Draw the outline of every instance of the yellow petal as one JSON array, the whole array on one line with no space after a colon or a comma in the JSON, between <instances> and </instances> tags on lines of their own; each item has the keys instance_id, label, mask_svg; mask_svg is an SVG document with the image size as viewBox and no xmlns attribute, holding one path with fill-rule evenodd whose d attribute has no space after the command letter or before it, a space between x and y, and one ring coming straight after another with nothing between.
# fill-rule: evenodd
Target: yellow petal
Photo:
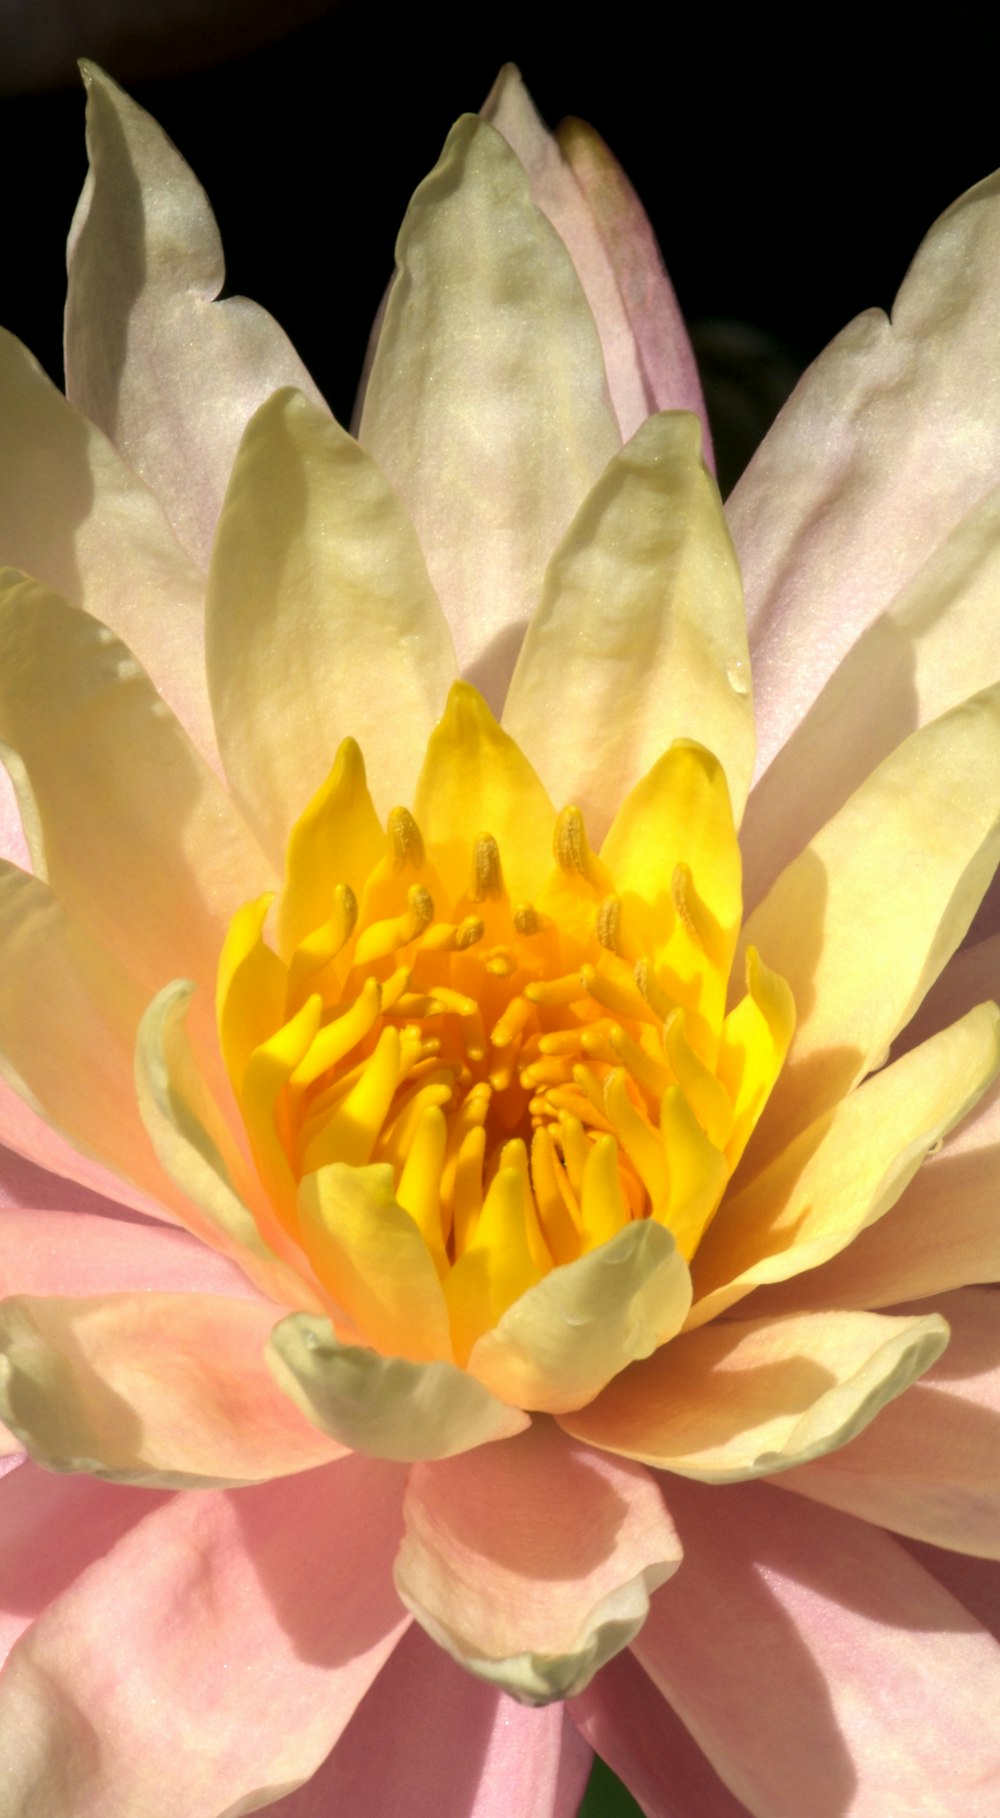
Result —
<instances>
[{"instance_id":1,"label":"yellow petal","mask_svg":"<svg viewBox=\"0 0 1000 1818\"><path fill-rule=\"evenodd\" d=\"M525 171L498 131L468 115L453 128L438 165L414 194L397 242L397 278L388 296L358 433L404 501L428 557L431 578L453 628L462 671L485 688L496 711L513 663L520 630L536 603L546 563L577 508L619 443L596 328L566 249L531 201Z\"/></svg>"},{"instance_id":2,"label":"yellow petal","mask_svg":"<svg viewBox=\"0 0 1000 1818\"><path fill-rule=\"evenodd\" d=\"M741 865L726 776L717 758L701 744L683 739L661 754L623 800L601 848L601 858L611 871L626 914L633 917L648 949L654 952L666 943L675 920L674 881L678 866L686 865L701 901L718 929L712 958L718 969L727 972L741 917Z\"/></svg>"},{"instance_id":3,"label":"yellow petal","mask_svg":"<svg viewBox=\"0 0 1000 1818\"><path fill-rule=\"evenodd\" d=\"M737 824L751 779L754 747L750 678L739 571L715 484L701 462L699 421L684 413L666 413L649 418L610 464L581 507L549 565L538 610L527 632L505 707L504 724L536 765L556 800L576 801L588 816L595 838L602 836L623 798L676 738L697 739L713 751L727 775Z\"/></svg>"},{"instance_id":4,"label":"yellow petal","mask_svg":"<svg viewBox=\"0 0 1000 1818\"><path fill-rule=\"evenodd\" d=\"M514 741L502 731L476 690L462 682L451 689L445 714L431 735L417 787L413 810L435 864L452 899L460 898L469 888L470 844L481 835L490 834L497 843L504 881L512 901L534 898L551 866L551 845L554 811L544 787Z\"/></svg>"},{"instance_id":5,"label":"yellow petal","mask_svg":"<svg viewBox=\"0 0 1000 1818\"><path fill-rule=\"evenodd\" d=\"M449 1457L519 1432L529 1425L529 1416L503 1404L465 1372L446 1361L415 1362L337 1343L330 1321L297 1312L274 1327L266 1357L278 1384L310 1421L350 1449L401 1462Z\"/></svg>"},{"instance_id":6,"label":"yellow petal","mask_svg":"<svg viewBox=\"0 0 1000 1818\"><path fill-rule=\"evenodd\" d=\"M410 520L373 460L329 416L297 392L281 391L261 406L246 428L232 472L213 550L206 603L208 674L223 760L235 793L275 859L282 857L288 833L306 798L321 786L340 741L350 733L366 751L372 793L384 813L409 794L441 702L456 672L451 639Z\"/></svg>"},{"instance_id":7,"label":"yellow petal","mask_svg":"<svg viewBox=\"0 0 1000 1818\"><path fill-rule=\"evenodd\" d=\"M347 737L338 748L330 773L294 822L288 839L285 886L279 903L279 922L282 954L289 960L301 941L325 924L333 911L333 892L337 885L345 886L358 901L368 876L384 853L385 837L368 790L364 761L358 743Z\"/></svg>"}]
</instances>

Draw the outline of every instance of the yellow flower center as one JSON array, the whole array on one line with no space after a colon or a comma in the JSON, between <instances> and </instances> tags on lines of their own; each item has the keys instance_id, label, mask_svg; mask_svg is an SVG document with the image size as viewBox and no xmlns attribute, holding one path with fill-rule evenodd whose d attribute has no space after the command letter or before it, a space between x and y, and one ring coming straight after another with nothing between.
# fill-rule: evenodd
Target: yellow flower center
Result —
<instances>
[{"instance_id":1,"label":"yellow flower center","mask_svg":"<svg viewBox=\"0 0 1000 1818\"><path fill-rule=\"evenodd\" d=\"M218 1011L221 1044L261 1179L281 1224L303 1246L320 1281L338 1303L337 1258L302 1213L300 1184L336 1165L383 1167L380 1182L417 1225L445 1290L456 1356L463 1362L474 1342L533 1283L608 1241L630 1220L654 1218L669 1228L683 1256L690 1260L781 1068L793 1025L790 993L751 950L746 957L747 995L727 1013L727 989L741 921L739 856L724 776L711 755L692 743L675 743L632 794L598 857L591 850L580 810L568 806L553 821L553 867L531 900L512 900L504 880L504 854L489 827L468 829L465 892L450 896L413 814L397 807L382 830L375 821L358 746L345 740L328 780L293 829L277 917L277 952L263 938L272 897L248 905L233 919L220 964Z\"/></svg>"}]
</instances>

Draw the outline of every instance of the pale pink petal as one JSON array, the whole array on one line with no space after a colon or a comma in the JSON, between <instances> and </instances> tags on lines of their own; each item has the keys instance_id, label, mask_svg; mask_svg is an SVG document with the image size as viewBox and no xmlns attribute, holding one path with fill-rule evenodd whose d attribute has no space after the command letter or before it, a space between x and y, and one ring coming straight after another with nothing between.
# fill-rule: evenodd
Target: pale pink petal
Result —
<instances>
[{"instance_id":1,"label":"pale pink petal","mask_svg":"<svg viewBox=\"0 0 1000 1818\"><path fill-rule=\"evenodd\" d=\"M995 484L1000 455L994 352L1000 321L1000 299L995 280L1000 227L1000 180L994 175L952 205L927 236L896 299L891 323L877 310L860 316L837 337L802 380L729 500L729 513L746 580L762 769L766 766L858 635L901 591L936 547Z\"/></svg>"},{"instance_id":2,"label":"pale pink petal","mask_svg":"<svg viewBox=\"0 0 1000 1818\"><path fill-rule=\"evenodd\" d=\"M599 135L586 123L573 119L564 122L557 134L559 145L588 203L611 261L638 351L646 383L649 411L682 409L694 412L701 419L705 462L714 471L712 439L693 350L650 223L627 176Z\"/></svg>"},{"instance_id":3,"label":"pale pink petal","mask_svg":"<svg viewBox=\"0 0 1000 1818\"><path fill-rule=\"evenodd\" d=\"M917 1384L879 1414L868 1429L830 1455L782 1475L780 1486L897 1532L980 1556L1000 1559L1000 1296L988 1289L968 1288L935 1300L935 1310L947 1320L952 1334L946 1351Z\"/></svg>"},{"instance_id":4,"label":"pale pink petal","mask_svg":"<svg viewBox=\"0 0 1000 1818\"><path fill-rule=\"evenodd\" d=\"M108 1818L112 1812L158 1818L255 1810L302 1784L325 1759L407 1622L391 1586L391 1558L399 1538L401 1476L396 1468L353 1457L297 1478L238 1491L173 1496L129 1533L47 1610L15 1647L0 1685L0 1720L6 1740L5 1790L12 1812L44 1801L50 1811L78 1818Z\"/></svg>"},{"instance_id":5,"label":"pale pink petal","mask_svg":"<svg viewBox=\"0 0 1000 1818\"><path fill-rule=\"evenodd\" d=\"M138 1193L132 1193L106 1169L73 1150L32 1112L28 1106L0 1082L0 1130L4 1127L9 1102L12 1118L17 1110L24 1113L23 1120L17 1119L21 1136L26 1139L35 1130L42 1162L33 1161L12 1149L0 1145L0 1207L48 1208L87 1212L110 1219L123 1218L143 1223L171 1219L172 1215ZM58 1170L64 1159L80 1169L72 1178Z\"/></svg>"},{"instance_id":6,"label":"pale pink petal","mask_svg":"<svg viewBox=\"0 0 1000 1818\"><path fill-rule=\"evenodd\" d=\"M0 862L0 941L4 960L0 973L0 1050L5 1078L0 1103L0 1136L44 1164L60 1169L58 1154L50 1160L45 1143L39 1144L40 1120L50 1120L62 1137L105 1164L152 1203L167 1199L183 1218L184 1203L155 1160L139 1116L133 1080L133 1049L144 1002L143 990L110 952L65 911L42 879ZM109 1188L116 1197L129 1186ZM13 1095L15 1084L28 1104Z\"/></svg>"},{"instance_id":7,"label":"pale pink petal","mask_svg":"<svg viewBox=\"0 0 1000 1818\"><path fill-rule=\"evenodd\" d=\"M502 134L526 170L533 200L566 245L598 329L610 391L623 442L628 440L657 407L648 388L638 348L609 255L596 220L578 181L554 136L546 129L514 64L505 65L479 113Z\"/></svg>"},{"instance_id":8,"label":"pale pink petal","mask_svg":"<svg viewBox=\"0 0 1000 1818\"><path fill-rule=\"evenodd\" d=\"M888 1534L817 1505L810 1509L766 1484L709 1488L675 1479L665 1489L686 1549L683 1567L653 1600L649 1618L632 1646L643 1667L675 1708L730 1790L762 1818L911 1818L914 1813L985 1814L1000 1802L1000 1744L994 1719L1000 1697L1000 1647Z\"/></svg>"},{"instance_id":9,"label":"pale pink petal","mask_svg":"<svg viewBox=\"0 0 1000 1818\"><path fill-rule=\"evenodd\" d=\"M651 1590L675 1571L680 1555L654 1479L645 1469L574 1443L544 1420L519 1436L449 1460L415 1466L409 1476L404 1507L406 1531L394 1573L399 1594L431 1636L471 1670L534 1704L546 1702L581 1689L601 1664L629 1642L644 1620Z\"/></svg>"},{"instance_id":10,"label":"pale pink petal","mask_svg":"<svg viewBox=\"0 0 1000 1818\"><path fill-rule=\"evenodd\" d=\"M739 1803L719 1779L708 1760L629 1650L612 1659L568 1708L584 1736L635 1796L648 1818L749 1818L746 1807Z\"/></svg>"},{"instance_id":11,"label":"pale pink petal","mask_svg":"<svg viewBox=\"0 0 1000 1818\"><path fill-rule=\"evenodd\" d=\"M526 1708L460 1669L414 1625L403 1639L360 1706L336 1748L307 1787L267 1809L277 1818L355 1818L476 1818L575 1818L589 1772L591 1753L559 1704L540 1710Z\"/></svg>"},{"instance_id":12,"label":"pale pink petal","mask_svg":"<svg viewBox=\"0 0 1000 1818\"><path fill-rule=\"evenodd\" d=\"M58 1195L58 1209L40 1207L25 1209L23 1203L5 1208L0 1219L0 1296L16 1293L35 1295L93 1295L107 1292L157 1290L163 1293L192 1293L257 1299L258 1293L240 1268L183 1231L88 1210L88 1196L80 1194L81 1209L72 1209L71 1191Z\"/></svg>"},{"instance_id":13,"label":"pale pink petal","mask_svg":"<svg viewBox=\"0 0 1000 1818\"><path fill-rule=\"evenodd\" d=\"M0 761L0 857L25 870L31 870L31 862L18 804L10 778L5 767Z\"/></svg>"},{"instance_id":14,"label":"pale pink petal","mask_svg":"<svg viewBox=\"0 0 1000 1818\"><path fill-rule=\"evenodd\" d=\"M278 387L292 384L323 401L283 332L266 312L241 297L215 301L224 281L223 253L217 227L202 187L161 128L96 66L83 70L88 90L87 134L90 169L70 231L66 339L67 395L104 432L157 495L184 547L205 566L228 475L243 428L257 406Z\"/></svg>"},{"instance_id":15,"label":"pale pink petal","mask_svg":"<svg viewBox=\"0 0 1000 1818\"><path fill-rule=\"evenodd\" d=\"M30 1460L12 1460L0 1483L0 1664L18 1638L53 1600L69 1588L87 1567L112 1549L116 1542L167 1500L167 1494L108 1485L83 1475L61 1475L44 1469Z\"/></svg>"},{"instance_id":16,"label":"pale pink petal","mask_svg":"<svg viewBox=\"0 0 1000 1818\"><path fill-rule=\"evenodd\" d=\"M1000 1562L972 1557L926 1543L904 1538L901 1543L911 1555L985 1628L1000 1640Z\"/></svg>"},{"instance_id":17,"label":"pale pink petal","mask_svg":"<svg viewBox=\"0 0 1000 1818\"><path fill-rule=\"evenodd\" d=\"M39 1462L57 1470L82 1470L126 1484L173 1488L227 1487L302 1472L341 1456L346 1449L307 1421L276 1384L265 1362L265 1348L277 1310L260 1301L195 1293L132 1292L82 1298L15 1295L0 1302L0 1413L8 1427Z\"/></svg>"}]
</instances>

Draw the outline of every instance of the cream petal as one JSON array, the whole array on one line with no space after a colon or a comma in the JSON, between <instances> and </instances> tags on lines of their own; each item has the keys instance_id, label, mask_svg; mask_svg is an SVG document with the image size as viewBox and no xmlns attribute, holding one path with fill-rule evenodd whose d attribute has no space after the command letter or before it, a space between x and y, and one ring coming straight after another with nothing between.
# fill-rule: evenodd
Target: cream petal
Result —
<instances>
[{"instance_id":1,"label":"cream petal","mask_svg":"<svg viewBox=\"0 0 1000 1818\"><path fill-rule=\"evenodd\" d=\"M680 1337L613 1381L594 1403L560 1419L565 1430L588 1443L703 1482L728 1483L781 1472L846 1444L934 1363L948 1341L948 1326L936 1315L895 1320L869 1313L830 1312L766 1319L722 1321Z\"/></svg>"},{"instance_id":2,"label":"cream petal","mask_svg":"<svg viewBox=\"0 0 1000 1818\"><path fill-rule=\"evenodd\" d=\"M203 756L219 765L204 668L204 579L178 543L157 500L96 427L67 403L27 350L13 337L0 329L0 415L5 429L0 449L0 546L6 563L25 570L74 605L85 608L127 642Z\"/></svg>"},{"instance_id":3,"label":"cream petal","mask_svg":"<svg viewBox=\"0 0 1000 1818\"><path fill-rule=\"evenodd\" d=\"M1000 1091L995 1083L971 1117L949 1136L942 1149L932 1154L885 1217L862 1230L849 1245L814 1272L759 1289L753 1308L779 1313L803 1307L889 1307L905 1300L934 1296L971 1284L1000 1281L1000 1224L996 1212L1000 1188Z\"/></svg>"},{"instance_id":4,"label":"cream petal","mask_svg":"<svg viewBox=\"0 0 1000 1818\"><path fill-rule=\"evenodd\" d=\"M864 1237L897 1201L929 1152L963 1116L995 1074L1000 1053L1000 1015L994 1005L984 1005L872 1077L837 1106L810 1125L773 1162L725 1200L703 1239L694 1262L695 1302L689 1324L699 1326L757 1286L803 1277L796 1304L827 1305L818 1267ZM939 1232L938 1251L947 1250Z\"/></svg>"},{"instance_id":5,"label":"cream petal","mask_svg":"<svg viewBox=\"0 0 1000 1818\"><path fill-rule=\"evenodd\" d=\"M0 574L0 737L18 752L25 769L41 845L33 860L67 909L117 955L150 994L178 974L193 977L202 988L196 1010L197 1044L206 1058L218 1053L212 1006L218 957L228 920L240 904L273 882L268 865L230 799L157 695L138 662L107 628L16 571Z\"/></svg>"},{"instance_id":6,"label":"cream petal","mask_svg":"<svg viewBox=\"0 0 1000 1818\"><path fill-rule=\"evenodd\" d=\"M891 607L872 622L847 653L752 792L743 829L747 904L756 905L778 872L837 811L881 761L911 733L966 699L1000 674L1000 628L995 608L1000 582L1000 489L994 489L931 555Z\"/></svg>"},{"instance_id":7,"label":"cream petal","mask_svg":"<svg viewBox=\"0 0 1000 1818\"><path fill-rule=\"evenodd\" d=\"M462 1670L413 1624L387 1663L332 1754L306 1790L273 1808L274 1818L325 1818L329 1814L363 1814L366 1818L471 1818L576 1818L587 1782L592 1754L561 1706L528 1710Z\"/></svg>"},{"instance_id":8,"label":"cream petal","mask_svg":"<svg viewBox=\"0 0 1000 1818\"><path fill-rule=\"evenodd\" d=\"M400 1636L407 1620L391 1587L390 1565L400 1528L401 1471L377 1461L348 1457L326 1467L237 1491L171 1496L161 1507L146 1491L151 1511L46 1610L15 1650L0 1681L0 1722L5 1738L5 1795L12 1808L91 1818L127 1813L156 1818L255 1811L309 1779L333 1746Z\"/></svg>"},{"instance_id":9,"label":"cream petal","mask_svg":"<svg viewBox=\"0 0 1000 1818\"><path fill-rule=\"evenodd\" d=\"M330 1320L296 1312L275 1327L269 1343L268 1360L277 1383L309 1420L350 1449L403 1463L447 1457L519 1433L530 1423L527 1415L498 1401L468 1373L445 1361L415 1363L400 1357L383 1357L368 1349L338 1344Z\"/></svg>"},{"instance_id":10,"label":"cream petal","mask_svg":"<svg viewBox=\"0 0 1000 1818\"><path fill-rule=\"evenodd\" d=\"M292 384L322 403L312 381L281 329L264 310L240 297L216 301L224 280L222 247L214 217L200 184L161 128L95 65L83 66L88 95L87 134L90 168L70 231L66 339L67 395L106 434L159 499L180 541L200 565L206 566L227 480L244 426L259 404L279 387Z\"/></svg>"},{"instance_id":11,"label":"cream petal","mask_svg":"<svg viewBox=\"0 0 1000 1818\"><path fill-rule=\"evenodd\" d=\"M893 1045L894 1054L906 1051L978 1003L1000 997L1000 933L985 939L970 941L958 950Z\"/></svg>"},{"instance_id":12,"label":"cream petal","mask_svg":"<svg viewBox=\"0 0 1000 1818\"><path fill-rule=\"evenodd\" d=\"M334 1317L344 1336L371 1345L388 1357L403 1355L417 1362L451 1361L452 1347L446 1302L431 1253L416 1221L396 1200L393 1171L386 1163L356 1167L337 1161L303 1178L299 1191L299 1224L304 1247L334 1302ZM346 1331L339 1314L347 1314Z\"/></svg>"},{"instance_id":13,"label":"cream petal","mask_svg":"<svg viewBox=\"0 0 1000 1818\"><path fill-rule=\"evenodd\" d=\"M877 1066L964 936L1000 855L1000 688L985 691L916 733L888 757L778 879L745 926L743 936L791 986L797 1009L796 1036L753 1147L758 1163L849 1090L864 1073Z\"/></svg>"},{"instance_id":14,"label":"cream petal","mask_svg":"<svg viewBox=\"0 0 1000 1818\"><path fill-rule=\"evenodd\" d=\"M1000 323L995 275L1000 237L1000 180L995 175L968 192L941 217L921 246L895 302L891 324L879 310L860 316L833 341L802 380L729 500L728 512L744 574L754 663L760 766L766 766L864 627L897 596L958 523L995 487L1000 455L1000 417L993 352Z\"/></svg>"},{"instance_id":15,"label":"cream petal","mask_svg":"<svg viewBox=\"0 0 1000 1818\"><path fill-rule=\"evenodd\" d=\"M622 440L630 438L655 407L648 391L638 348L601 231L585 195L555 136L545 128L516 67L508 63L501 71L479 115L500 132L525 168L534 202L558 234L569 253L598 330L610 392Z\"/></svg>"},{"instance_id":16,"label":"cream petal","mask_svg":"<svg viewBox=\"0 0 1000 1818\"><path fill-rule=\"evenodd\" d=\"M398 1593L430 1636L471 1671L527 1703L544 1704L580 1691L602 1664L632 1640L647 1614L650 1593L676 1569L681 1555L655 1483L643 1469L578 1446L546 1421L515 1438L445 1462L414 1466L409 1475L404 1503L405 1534L394 1571Z\"/></svg>"},{"instance_id":17,"label":"cream petal","mask_svg":"<svg viewBox=\"0 0 1000 1818\"><path fill-rule=\"evenodd\" d=\"M456 671L452 642L412 525L372 458L326 414L299 393L283 391L261 406L244 433L223 506L210 569L207 603L208 674L223 759L235 793L272 854L280 863L292 823L326 777L341 739L350 734L365 752L370 785L383 817L397 803L409 801L427 741Z\"/></svg>"},{"instance_id":18,"label":"cream petal","mask_svg":"<svg viewBox=\"0 0 1000 1818\"><path fill-rule=\"evenodd\" d=\"M644 1357L680 1330L690 1306L690 1275L669 1231L653 1220L633 1221L597 1249L552 1271L524 1292L502 1316L497 1325L474 1343L466 1368L504 1400L523 1407L557 1413L583 1406L633 1360Z\"/></svg>"},{"instance_id":19,"label":"cream petal","mask_svg":"<svg viewBox=\"0 0 1000 1818\"><path fill-rule=\"evenodd\" d=\"M951 1336L947 1351L908 1395L884 1410L872 1426L830 1456L792 1471L782 1478L783 1487L883 1527L938 1545L985 1558L1000 1559L1000 1476L996 1467L1000 1440L1000 1308L993 1290L969 1288L936 1300L936 1309L947 1319Z\"/></svg>"},{"instance_id":20,"label":"cream petal","mask_svg":"<svg viewBox=\"0 0 1000 1818\"><path fill-rule=\"evenodd\" d=\"M637 348L647 390L648 410L682 410L694 412L702 422L704 459L714 473L711 434L693 349L654 233L640 201L625 172L598 134L585 122L572 118L561 123L556 136L561 150L581 188L607 250ZM617 397L616 348L604 342L613 394ZM639 425L638 421L622 429L626 439Z\"/></svg>"},{"instance_id":21,"label":"cream petal","mask_svg":"<svg viewBox=\"0 0 1000 1818\"><path fill-rule=\"evenodd\" d=\"M549 564L540 603L525 637L504 711L504 725L535 764L556 802L573 801L585 812L593 839L602 838L621 800L677 737L695 739L712 750L725 769L738 825L753 766L753 714L739 572L714 481L701 463L699 426L693 416L677 413L651 417L612 461L584 501Z\"/></svg>"},{"instance_id":22,"label":"cream petal","mask_svg":"<svg viewBox=\"0 0 1000 1818\"><path fill-rule=\"evenodd\" d=\"M14 1297L0 1302L0 1415L33 1457L51 1469L87 1472L116 1482L166 1488L226 1487L307 1470L341 1455L344 1448L305 1420L277 1388L265 1364L264 1349L274 1321L274 1308L256 1301L207 1295L142 1292L79 1298Z\"/></svg>"},{"instance_id":23,"label":"cream petal","mask_svg":"<svg viewBox=\"0 0 1000 1818\"><path fill-rule=\"evenodd\" d=\"M788 1496L764 1484L706 1486L672 1478L665 1492L686 1550L682 1568L655 1598L632 1650L730 1789L755 1814L807 1814L813 1818L899 1818L992 1811L1000 1791L1000 1748L993 1716L1000 1693L1000 1651L993 1640L891 1537L856 1520Z\"/></svg>"},{"instance_id":24,"label":"cream petal","mask_svg":"<svg viewBox=\"0 0 1000 1818\"><path fill-rule=\"evenodd\" d=\"M487 694L495 711L502 700L524 625L535 606L549 556L620 441L610 405L597 329L563 243L532 203L525 171L498 131L470 115L453 128L438 166L417 190L397 241L397 278L391 289L364 401L359 435L405 503L427 555L431 578L455 635L461 670Z\"/></svg>"},{"instance_id":25,"label":"cream petal","mask_svg":"<svg viewBox=\"0 0 1000 1818\"><path fill-rule=\"evenodd\" d=\"M192 1229L236 1260L255 1284L277 1304L320 1309L324 1302L302 1250L284 1231L226 1125L199 1068L183 1023L193 990L188 981L176 981L158 994L143 1015L135 1042L135 1091L140 1117L161 1166L178 1191L181 1207L193 1211Z\"/></svg>"}]
</instances>

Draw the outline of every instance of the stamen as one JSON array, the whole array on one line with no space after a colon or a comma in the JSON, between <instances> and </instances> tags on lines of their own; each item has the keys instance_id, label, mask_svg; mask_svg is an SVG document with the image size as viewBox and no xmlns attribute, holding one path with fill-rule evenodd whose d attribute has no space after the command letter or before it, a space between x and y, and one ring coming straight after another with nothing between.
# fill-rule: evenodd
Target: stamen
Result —
<instances>
[{"instance_id":1,"label":"stamen","mask_svg":"<svg viewBox=\"0 0 1000 1818\"><path fill-rule=\"evenodd\" d=\"M458 924L443 922L434 923L420 938L421 949L428 952L450 952L465 951L477 944L485 932L482 919L471 915Z\"/></svg>"},{"instance_id":2,"label":"stamen","mask_svg":"<svg viewBox=\"0 0 1000 1818\"><path fill-rule=\"evenodd\" d=\"M547 918L542 918L531 902L523 902L515 905L512 918L516 932L523 937L528 938L541 932L547 924Z\"/></svg>"},{"instance_id":3,"label":"stamen","mask_svg":"<svg viewBox=\"0 0 1000 1818\"><path fill-rule=\"evenodd\" d=\"M665 1020L677 1006L663 989L656 977L652 964L646 957L637 962L634 968L634 975L637 987L644 1001L661 1021Z\"/></svg>"},{"instance_id":4,"label":"stamen","mask_svg":"<svg viewBox=\"0 0 1000 1818\"><path fill-rule=\"evenodd\" d=\"M408 866L415 870L422 869L425 858L425 850L422 834L411 812L403 807L396 807L388 814L387 833L389 856L392 869L397 875Z\"/></svg>"},{"instance_id":5,"label":"stamen","mask_svg":"<svg viewBox=\"0 0 1000 1818\"><path fill-rule=\"evenodd\" d=\"M469 897L472 902L499 901L506 895L498 844L494 837L487 833L479 836L473 843L472 870Z\"/></svg>"},{"instance_id":6,"label":"stamen","mask_svg":"<svg viewBox=\"0 0 1000 1818\"><path fill-rule=\"evenodd\" d=\"M509 1045L521 1031L533 1013L533 1005L525 996L519 996L512 999L493 1028L490 1039L493 1046L499 1048Z\"/></svg>"},{"instance_id":7,"label":"stamen","mask_svg":"<svg viewBox=\"0 0 1000 1818\"><path fill-rule=\"evenodd\" d=\"M289 1003L298 1002L306 983L325 968L341 951L354 931L358 914L357 898L348 884L339 883L333 891L333 909L330 918L305 938L299 945L292 957L289 972L288 995Z\"/></svg>"},{"instance_id":8,"label":"stamen","mask_svg":"<svg viewBox=\"0 0 1000 1818\"><path fill-rule=\"evenodd\" d=\"M423 885L413 885L407 893L407 909L402 915L375 922L366 927L359 936L355 947L354 962L356 966L366 966L387 957L399 948L409 944L431 923L434 911L433 899Z\"/></svg>"},{"instance_id":9,"label":"stamen","mask_svg":"<svg viewBox=\"0 0 1000 1818\"><path fill-rule=\"evenodd\" d=\"M660 1138L634 1104L627 1091L624 1070L620 1068L608 1076L604 1086L604 1101L614 1132L632 1161L653 1203L653 1210L666 1197L668 1178L666 1159Z\"/></svg>"},{"instance_id":10,"label":"stamen","mask_svg":"<svg viewBox=\"0 0 1000 1818\"><path fill-rule=\"evenodd\" d=\"M338 1063L370 1032L381 1010L381 990L376 980L368 978L353 1003L348 1003L334 1021L321 1028L303 1058L290 1076L289 1084L294 1088L304 1088Z\"/></svg>"},{"instance_id":11,"label":"stamen","mask_svg":"<svg viewBox=\"0 0 1000 1818\"><path fill-rule=\"evenodd\" d=\"M586 995L586 989L581 982L581 973L575 972L553 980L535 981L525 987L524 996L533 1004L548 1007L567 1006L581 1001Z\"/></svg>"},{"instance_id":12,"label":"stamen","mask_svg":"<svg viewBox=\"0 0 1000 1818\"><path fill-rule=\"evenodd\" d=\"M382 1030L374 1053L366 1063L359 1079L302 1158L302 1172L309 1173L336 1161L356 1167L369 1163L399 1080L401 1054L399 1033L390 1025Z\"/></svg>"},{"instance_id":13,"label":"stamen","mask_svg":"<svg viewBox=\"0 0 1000 1818\"><path fill-rule=\"evenodd\" d=\"M637 1020L647 1020L647 1007L639 992L629 985L618 982L591 965L586 964L580 968L580 979L587 994L617 1016Z\"/></svg>"},{"instance_id":14,"label":"stamen","mask_svg":"<svg viewBox=\"0 0 1000 1818\"><path fill-rule=\"evenodd\" d=\"M557 818L553 844L554 857L561 870L569 877L578 876L595 889L606 893L612 886L612 879L607 869L589 848L582 812L576 806L566 806Z\"/></svg>"}]
</instances>

